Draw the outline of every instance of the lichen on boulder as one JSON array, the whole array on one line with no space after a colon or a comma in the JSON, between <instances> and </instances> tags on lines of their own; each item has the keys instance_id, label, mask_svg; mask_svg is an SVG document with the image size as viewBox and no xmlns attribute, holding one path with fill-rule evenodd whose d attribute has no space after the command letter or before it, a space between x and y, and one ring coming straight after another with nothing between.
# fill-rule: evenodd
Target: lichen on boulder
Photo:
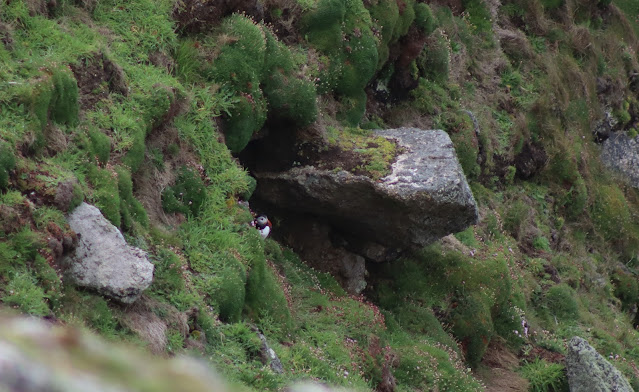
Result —
<instances>
[{"instance_id":1,"label":"lichen on boulder","mask_svg":"<svg viewBox=\"0 0 639 392\"><path fill-rule=\"evenodd\" d=\"M604 142L601 157L603 164L621 176L622 179L635 188L639 188L639 137L629 137L623 133L618 132L613 134Z\"/></svg>"},{"instance_id":2,"label":"lichen on boulder","mask_svg":"<svg viewBox=\"0 0 639 392\"><path fill-rule=\"evenodd\" d=\"M619 371L582 338L575 336L570 341L568 345L568 353L566 357L566 366L570 390L572 392L603 392L607 391L626 392L634 391L629 383Z\"/></svg>"}]
</instances>

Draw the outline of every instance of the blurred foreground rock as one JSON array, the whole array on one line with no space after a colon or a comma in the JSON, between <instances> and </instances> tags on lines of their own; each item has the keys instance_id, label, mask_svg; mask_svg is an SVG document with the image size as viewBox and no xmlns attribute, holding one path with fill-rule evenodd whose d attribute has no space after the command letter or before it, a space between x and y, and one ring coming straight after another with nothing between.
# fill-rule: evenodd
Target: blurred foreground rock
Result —
<instances>
[{"instance_id":1,"label":"blurred foreground rock","mask_svg":"<svg viewBox=\"0 0 639 392\"><path fill-rule=\"evenodd\" d=\"M583 339L575 336L570 341L568 345L568 352L566 358L566 366L570 391L573 392L606 392L610 391L621 392L632 392L633 390L629 383L618 370Z\"/></svg>"},{"instance_id":2,"label":"blurred foreground rock","mask_svg":"<svg viewBox=\"0 0 639 392\"><path fill-rule=\"evenodd\" d=\"M78 245L74 253L64 259L65 276L77 285L93 289L105 295L125 303L133 303L152 282L154 265L148 261L145 251L129 246L119 230L106 219L97 208L83 202L69 215L68 220L69 225L78 235Z\"/></svg>"},{"instance_id":3,"label":"blurred foreground rock","mask_svg":"<svg viewBox=\"0 0 639 392\"><path fill-rule=\"evenodd\" d=\"M72 328L55 326L39 319L0 315L0 391L21 392L102 392L131 391L159 392L190 391L224 392L229 390L214 372L202 362L186 357L179 357L167 360L115 345L111 342L105 342L90 334Z\"/></svg>"}]
</instances>

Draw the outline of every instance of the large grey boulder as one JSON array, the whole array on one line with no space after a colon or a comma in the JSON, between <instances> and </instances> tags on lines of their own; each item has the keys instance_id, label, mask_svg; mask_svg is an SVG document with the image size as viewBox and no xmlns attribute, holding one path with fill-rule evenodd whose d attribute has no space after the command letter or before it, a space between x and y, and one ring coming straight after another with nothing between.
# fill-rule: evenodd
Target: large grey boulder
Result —
<instances>
[{"instance_id":1,"label":"large grey boulder","mask_svg":"<svg viewBox=\"0 0 639 392\"><path fill-rule=\"evenodd\" d=\"M69 225L78 235L78 245L74 253L64 259L65 277L69 279L78 285L96 290L102 294L126 303L133 303L152 282L154 266L148 260L145 252L138 248L129 246L119 230L106 219L97 208L83 202L67 218Z\"/></svg>"},{"instance_id":2,"label":"large grey boulder","mask_svg":"<svg viewBox=\"0 0 639 392\"><path fill-rule=\"evenodd\" d=\"M602 162L609 168L620 175L631 187L639 188L639 137L630 138L624 132L617 132L611 134L609 138L604 142L601 155Z\"/></svg>"},{"instance_id":3,"label":"large grey boulder","mask_svg":"<svg viewBox=\"0 0 639 392\"><path fill-rule=\"evenodd\" d=\"M572 392L632 392L633 390L628 382L621 373L582 338L575 336L570 341L568 345L568 352L566 358L566 366L570 390Z\"/></svg>"},{"instance_id":4,"label":"large grey boulder","mask_svg":"<svg viewBox=\"0 0 639 392\"><path fill-rule=\"evenodd\" d=\"M284 172L255 173L258 180L257 194L260 198L277 207L300 213L311 214L324 220L342 232L368 242L380 244L389 248L413 248L425 246L448 234L460 231L477 222L478 216L477 206L455 154L454 146L447 134L439 129L429 131L412 128L377 131L378 135L395 140L404 149L392 166L392 173L377 181L362 175L356 175L346 171L321 170L311 166L297 167ZM367 245L368 250L375 249Z\"/></svg>"}]
</instances>

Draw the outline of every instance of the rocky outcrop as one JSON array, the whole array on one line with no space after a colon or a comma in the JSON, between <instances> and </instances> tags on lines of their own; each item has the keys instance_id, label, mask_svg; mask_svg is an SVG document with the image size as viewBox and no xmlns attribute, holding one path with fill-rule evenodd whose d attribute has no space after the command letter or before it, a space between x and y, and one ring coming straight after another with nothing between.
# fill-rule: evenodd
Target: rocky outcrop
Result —
<instances>
[{"instance_id":1,"label":"rocky outcrop","mask_svg":"<svg viewBox=\"0 0 639 392\"><path fill-rule=\"evenodd\" d=\"M12 318L5 315L0 318L0 391L48 392L78 392L155 391L159 392L185 390L197 392L212 391L231 391L205 364L186 357L178 357L168 360L133 350L119 347L112 342L104 342L91 334L71 328L53 327L49 324L36 318Z\"/></svg>"},{"instance_id":2,"label":"rocky outcrop","mask_svg":"<svg viewBox=\"0 0 639 392\"><path fill-rule=\"evenodd\" d=\"M125 303L133 303L139 296L152 282L154 266L148 260L145 252L140 249L129 246L118 229L107 220L96 207L83 203L69 215L68 220L70 226L78 235L78 245L74 253L64 259L65 277L78 285L96 290L100 293Z\"/></svg>"},{"instance_id":3,"label":"rocky outcrop","mask_svg":"<svg viewBox=\"0 0 639 392\"><path fill-rule=\"evenodd\" d=\"M283 366L279 358L273 349L269 345L265 336L261 333L257 327L252 328L257 335L261 342L260 353L260 358L263 364L268 366L275 373L280 374L284 373Z\"/></svg>"},{"instance_id":4,"label":"rocky outcrop","mask_svg":"<svg viewBox=\"0 0 639 392\"><path fill-rule=\"evenodd\" d=\"M629 138L625 133L619 132L611 134L609 138L604 142L601 157L603 164L620 175L627 183L636 188L639 188L639 137Z\"/></svg>"},{"instance_id":5,"label":"rocky outcrop","mask_svg":"<svg viewBox=\"0 0 639 392\"><path fill-rule=\"evenodd\" d=\"M376 248L370 244L379 244L392 249L418 248L427 245L448 234L460 231L478 220L477 206L455 154L454 146L447 134L440 130L428 131L412 128L377 131L378 135L395 140L404 149L393 164L390 174L377 181L363 175L357 175L344 171L320 170L312 166L297 167L284 172L255 173L258 180L257 193L259 197L275 207L301 214L310 214L328 223L338 230L367 244L365 249L369 251Z\"/></svg>"},{"instance_id":6,"label":"rocky outcrop","mask_svg":"<svg viewBox=\"0 0 639 392\"><path fill-rule=\"evenodd\" d=\"M579 337L573 337L568 344L568 352L566 358L566 366L570 390L572 392L605 392L609 391L624 392L632 392L633 390L627 381L620 372L583 339Z\"/></svg>"}]
</instances>

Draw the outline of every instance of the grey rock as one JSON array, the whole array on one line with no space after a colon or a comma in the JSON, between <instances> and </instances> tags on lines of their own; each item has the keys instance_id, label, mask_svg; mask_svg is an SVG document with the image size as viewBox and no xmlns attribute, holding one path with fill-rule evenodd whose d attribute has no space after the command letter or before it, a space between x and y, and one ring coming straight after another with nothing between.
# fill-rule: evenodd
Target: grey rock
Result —
<instances>
[{"instance_id":1,"label":"grey rock","mask_svg":"<svg viewBox=\"0 0 639 392\"><path fill-rule=\"evenodd\" d=\"M272 371L278 374L282 374L284 371L283 366L277 355L273 349L269 345L265 336L257 328L253 328L262 343L260 353L261 360L264 365L268 365Z\"/></svg>"},{"instance_id":2,"label":"grey rock","mask_svg":"<svg viewBox=\"0 0 639 392\"><path fill-rule=\"evenodd\" d=\"M105 295L125 303L133 303L152 282L154 266L148 260L145 252L138 248L129 246L119 230L106 219L97 208L83 202L67 218L70 227L77 233L79 238L78 245L74 253L62 260L65 268L65 277L80 286L91 288Z\"/></svg>"},{"instance_id":3,"label":"grey rock","mask_svg":"<svg viewBox=\"0 0 639 392\"><path fill-rule=\"evenodd\" d=\"M15 317L0 313L0 391L25 392L92 392L177 391L186 390L195 392L214 391L224 392L232 390L205 364L198 360L182 356L168 360L140 351L123 348L111 341L106 342L87 332L68 327L54 326L37 318Z\"/></svg>"},{"instance_id":4,"label":"grey rock","mask_svg":"<svg viewBox=\"0 0 639 392\"><path fill-rule=\"evenodd\" d=\"M612 113L612 109L608 108L604 111L604 116L598 121L594 124L593 133L598 139L603 140L607 139L611 135L613 134L613 131L618 124L618 121Z\"/></svg>"},{"instance_id":5,"label":"grey rock","mask_svg":"<svg viewBox=\"0 0 639 392\"><path fill-rule=\"evenodd\" d=\"M396 129L377 131L378 135L397 141L404 151L392 166L392 173L378 181L344 171L319 170L311 166L299 167L283 172L256 173L259 196L279 208L318 216L343 232L361 239L377 243L389 248L418 248L427 245L448 234L461 231L478 220L477 206L455 154L454 146L447 134L440 130L429 131L412 128Z\"/></svg>"},{"instance_id":6,"label":"grey rock","mask_svg":"<svg viewBox=\"0 0 639 392\"><path fill-rule=\"evenodd\" d=\"M639 188L639 137L630 138L625 134L621 132L613 133L604 143L601 155L602 162L609 168L620 175L623 180L633 187Z\"/></svg>"},{"instance_id":7,"label":"grey rock","mask_svg":"<svg viewBox=\"0 0 639 392\"><path fill-rule=\"evenodd\" d=\"M573 392L632 392L633 390L629 383L618 370L583 339L579 337L575 336L570 341L568 345L568 352L566 358L566 366L570 391Z\"/></svg>"}]
</instances>

